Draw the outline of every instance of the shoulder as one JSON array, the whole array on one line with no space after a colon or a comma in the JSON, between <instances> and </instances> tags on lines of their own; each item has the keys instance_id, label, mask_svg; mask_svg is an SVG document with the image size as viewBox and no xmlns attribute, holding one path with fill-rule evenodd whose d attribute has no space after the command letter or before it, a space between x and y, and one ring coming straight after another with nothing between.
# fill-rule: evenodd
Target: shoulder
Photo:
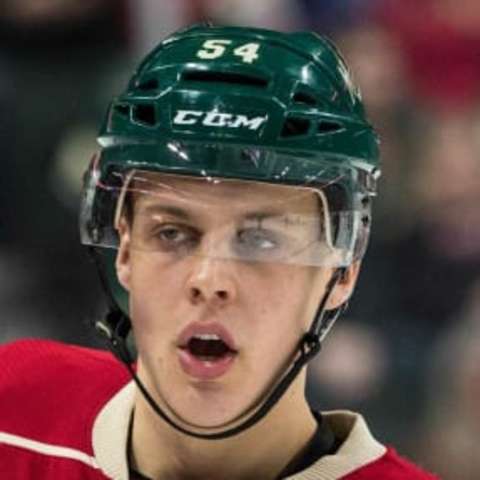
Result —
<instances>
[{"instance_id":1,"label":"shoulder","mask_svg":"<svg viewBox=\"0 0 480 480\"><path fill-rule=\"evenodd\" d=\"M47 439L55 443L64 437L75 438L86 438L85 433L90 427L99 411L112 396L129 381L128 371L108 352L42 340L23 340L0 347L0 412L0 431L8 432L34 439Z\"/></svg>"},{"instance_id":2,"label":"shoulder","mask_svg":"<svg viewBox=\"0 0 480 480\"><path fill-rule=\"evenodd\" d=\"M412 463L397 454L394 449L385 446L374 438L364 418L358 413L347 411L333 411L331 412L322 412L322 418L327 422L339 444L338 450L334 454L321 457L309 468L296 478L325 478L341 480L438 480L435 476L428 474Z\"/></svg>"},{"instance_id":3,"label":"shoulder","mask_svg":"<svg viewBox=\"0 0 480 480\"><path fill-rule=\"evenodd\" d=\"M357 470L344 478L344 480L368 480L380 478L383 480L438 480L438 477L425 471L410 461L399 455L393 448L388 447L386 453L377 460Z\"/></svg>"},{"instance_id":4,"label":"shoulder","mask_svg":"<svg viewBox=\"0 0 480 480\"><path fill-rule=\"evenodd\" d=\"M0 347L0 362L2 366L0 373L0 396L7 386L9 393L25 390L41 386L43 390L53 388L58 391L59 387L66 388L74 382L81 382L75 385L75 389L78 393L78 387L83 384L95 383L108 384L115 381L116 377L125 377L126 373L110 352L98 350L46 340L37 340L29 339L15 342Z\"/></svg>"}]
</instances>

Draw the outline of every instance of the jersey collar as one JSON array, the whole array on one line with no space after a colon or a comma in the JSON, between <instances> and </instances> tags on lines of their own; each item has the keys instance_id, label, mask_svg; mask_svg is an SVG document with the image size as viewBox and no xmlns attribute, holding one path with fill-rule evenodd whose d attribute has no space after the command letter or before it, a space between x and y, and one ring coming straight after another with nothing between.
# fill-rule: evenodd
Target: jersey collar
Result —
<instances>
[{"instance_id":1,"label":"jersey collar","mask_svg":"<svg viewBox=\"0 0 480 480\"><path fill-rule=\"evenodd\" d=\"M334 455L325 455L308 468L289 477L285 480L337 480L354 471L378 459L386 453L386 448L375 439L370 432L363 417L357 413L346 411L334 411L330 412L322 412L322 419L328 423L336 438L342 443ZM117 480L129 480L129 472L127 454L127 448L129 424L134 405L136 387L132 381L115 394L98 414L93 427L92 442L95 459L102 471L108 476Z\"/></svg>"}]
</instances>

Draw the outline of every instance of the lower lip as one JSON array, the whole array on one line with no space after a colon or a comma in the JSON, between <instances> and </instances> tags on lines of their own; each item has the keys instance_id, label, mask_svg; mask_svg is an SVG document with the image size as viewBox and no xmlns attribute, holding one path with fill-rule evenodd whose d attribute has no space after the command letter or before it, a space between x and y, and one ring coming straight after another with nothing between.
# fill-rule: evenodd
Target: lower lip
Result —
<instances>
[{"instance_id":1,"label":"lower lip","mask_svg":"<svg viewBox=\"0 0 480 480\"><path fill-rule=\"evenodd\" d=\"M220 377L226 373L232 366L236 356L236 354L228 354L216 360L211 361L203 360L193 355L187 349L179 349L179 362L185 373L192 377L202 380L211 380Z\"/></svg>"}]
</instances>

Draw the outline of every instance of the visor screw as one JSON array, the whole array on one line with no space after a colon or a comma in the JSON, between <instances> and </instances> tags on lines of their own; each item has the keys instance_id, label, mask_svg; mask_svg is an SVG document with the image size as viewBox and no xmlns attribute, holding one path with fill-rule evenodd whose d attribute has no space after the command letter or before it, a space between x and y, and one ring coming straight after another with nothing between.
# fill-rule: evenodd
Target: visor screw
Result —
<instances>
[{"instance_id":1,"label":"visor screw","mask_svg":"<svg viewBox=\"0 0 480 480\"><path fill-rule=\"evenodd\" d=\"M371 173L372 176L375 181L379 179L381 175L381 170L377 168L374 168Z\"/></svg>"},{"instance_id":2,"label":"visor screw","mask_svg":"<svg viewBox=\"0 0 480 480\"><path fill-rule=\"evenodd\" d=\"M91 232L93 241L95 244L99 243L101 235L100 236L100 232L98 228L99 227L94 227Z\"/></svg>"}]
</instances>

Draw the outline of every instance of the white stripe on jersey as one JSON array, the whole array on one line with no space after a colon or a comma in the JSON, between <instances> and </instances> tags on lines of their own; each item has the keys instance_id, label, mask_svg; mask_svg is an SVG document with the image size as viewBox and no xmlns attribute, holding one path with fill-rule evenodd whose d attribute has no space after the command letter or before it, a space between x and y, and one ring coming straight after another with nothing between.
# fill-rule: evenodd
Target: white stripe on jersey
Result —
<instances>
[{"instance_id":1,"label":"white stripe on jersey","mask_svg":"<svg viewBox=\"0 0 480 480\"><path fill-rule=\"evenodd\" d=\"M4 432L0 432L0 444L4 444L21 448L45 455L71 459L74 460L79 461L93 468L98 469L99 467L94 457L90 456L83 452L78 450L66 447L44 443L20 436L15 435Z\"/></svg>"}]
</instances>

